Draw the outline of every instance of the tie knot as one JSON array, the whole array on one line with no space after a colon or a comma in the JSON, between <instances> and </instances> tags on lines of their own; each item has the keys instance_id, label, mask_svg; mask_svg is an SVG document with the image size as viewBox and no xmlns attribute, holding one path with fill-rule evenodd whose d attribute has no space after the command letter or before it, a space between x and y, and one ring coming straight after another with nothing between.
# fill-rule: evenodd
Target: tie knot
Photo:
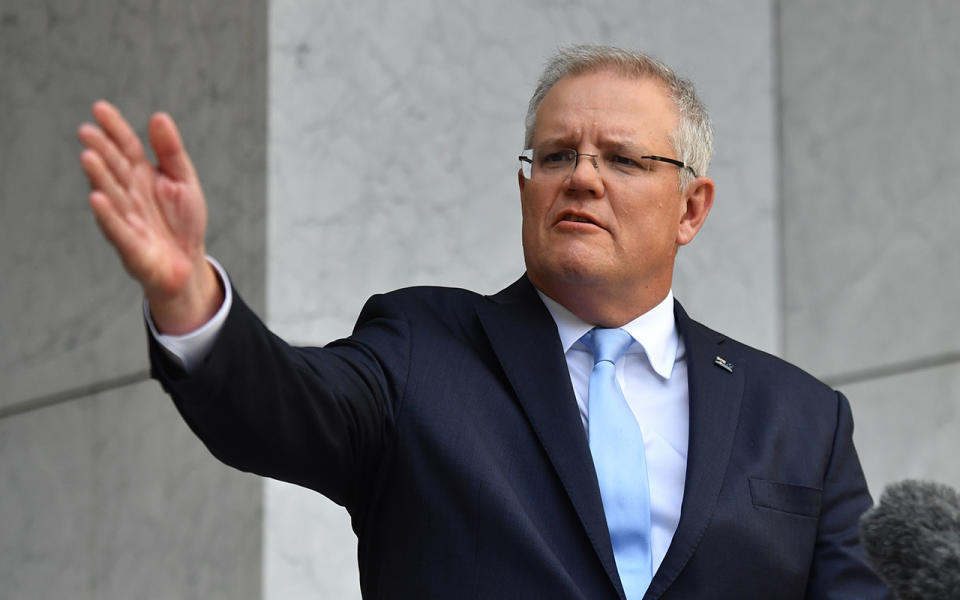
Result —
<instances>
[{"instance_id":1,"label":"tie knot","mask_svg":"<svg viewBox=\"0 0 960 600\"><path fill-rule=\"evenodd\" d=\"M594 364L604 361L615 363L626 351L633 342L632 336L623 329L594 328L580 339L592 352L594 356Z\"/></svg>"}]
</instances>

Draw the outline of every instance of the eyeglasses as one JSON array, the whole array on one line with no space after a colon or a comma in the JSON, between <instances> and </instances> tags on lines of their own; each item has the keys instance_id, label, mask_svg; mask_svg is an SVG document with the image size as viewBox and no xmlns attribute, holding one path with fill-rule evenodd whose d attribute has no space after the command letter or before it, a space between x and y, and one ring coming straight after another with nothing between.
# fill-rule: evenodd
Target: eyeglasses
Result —
<instances>
[{"instance_id":1,"label":"eyeglasses","mask_svg":"<svg viewBox=\"0 0 960 600\"><path fill-rule=\"evenodd\" d=\"M602 163L606 172L627 177L641 175L652 171L654 161L668 163L689 171L696 178L696 173L691 166L679 160L653 155L646 155L633 158L619 153L601 154L578 153L575 149L568 148L554 149L541 149L525 149L519 157L524 178L531 179L535 177L539 179L565 179L571 176L578 166L580 157L589 157L595 169L599 170Z\"/></svg>"}]
</instances>

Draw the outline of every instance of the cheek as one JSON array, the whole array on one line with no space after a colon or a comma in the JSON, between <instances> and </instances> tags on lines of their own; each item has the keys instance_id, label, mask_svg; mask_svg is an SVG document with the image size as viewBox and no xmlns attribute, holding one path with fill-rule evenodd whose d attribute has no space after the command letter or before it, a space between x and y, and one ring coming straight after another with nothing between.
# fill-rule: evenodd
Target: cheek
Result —
<instances>
[{"instance_id":1,"label":"cheek","mask_svg":"<svg viewBox=\"0 0 960 600\"><path fill-rule=\"evenodd\" d=\"M530 198L525 195L521 202L521 241L525 247L535 242L537 237L537 233L543 220L538 211L537 206L532 203Z\"/></svg>"},{"instance_id":2,"label":"cheek","mask_svg":"<svg viewBox=\"0 0 960 600\"><path fill-rule=\"evenodd\" d=\"M521 212L524 223L524 229L528 226L532 226L536 223L542 223L550 207L549 197L545 190L539 189L531 182L527 182L527 185L521 195Z\"/></svg>"},{"instance_id":3,"label":"cheek","mask_svg":"<svg viewBox=\"0 0 960 600\"><path fill-rule=\"evenodd\" d=\"M617 218L620 244L630 253L649 253L660 247L673 244L675 240L678 227L678 219L676 211L664 205L651 204L646 206L635 205L618 211Z\"/></svg>"},{"instance_id":4,"label":"cheek","mask_svg":"<svg viewBox=\"0 0 960 600\"><path fill-rule=\"evenodd\" d=\"M621 226L629 230L646 231L646 235L651 235L658 231L665 234L672 234L679 223L683 213L683 202L673 191L656 188L643 191L636 191L628 195L621 195L615 199L611 200L611 206L618 222Z\"/></svg>"}]
</instances>

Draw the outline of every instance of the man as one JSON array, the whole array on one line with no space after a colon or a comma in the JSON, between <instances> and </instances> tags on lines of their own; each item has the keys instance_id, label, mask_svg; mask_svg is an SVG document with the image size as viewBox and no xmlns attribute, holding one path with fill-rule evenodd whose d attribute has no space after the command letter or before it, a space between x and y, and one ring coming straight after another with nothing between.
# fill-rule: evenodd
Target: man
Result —
<instances>
[{"instance_id":1,"label":"man","mask_svg":"<svg viewBox=\"0 0 960 600\"><path fill-rule=\"evenodd\" d=\"M691 85L645 55L605 47L574 47L552 58L531 101L520 181L525 276L490 298L459 289L414 288L374 297L363 308L352 336L320 348L292 348L268 332L230 287L227 275L204 256L206 213L202 190L171 118L161 113L150 119L149 133L159 166L148 165L139 141L115 108L101 101L93 109L98 125L81 125L82 163L92 182L90 205L105 234L145 293L153 370L190 425L217 457L235 467L314 488L348 508L358 538L362 591L371 598L877 598L888 594L866 565L857 538L857 518L871 503L851 439L852 423L847 399L792 366L693 322L672 298L671 285L676 249L694 239L712 206L714 183L705 175L711 152L710 122Z\"/></svg>"}]
</instances>

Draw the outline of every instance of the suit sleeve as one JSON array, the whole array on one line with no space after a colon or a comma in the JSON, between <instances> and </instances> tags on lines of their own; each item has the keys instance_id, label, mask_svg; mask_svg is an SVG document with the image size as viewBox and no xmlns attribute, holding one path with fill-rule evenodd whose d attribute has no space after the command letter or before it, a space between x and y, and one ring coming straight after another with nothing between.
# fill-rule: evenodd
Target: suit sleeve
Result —
<instances>
[{"instance_id":1,"label":"suit sleeve","mask_svg":"<svg viewBox=\"0 0 960 600\"><path fill-rule=\"evenodd\" d=\"M407 372L409 337L407 323L383 296L375 296L365 305L352 336L320 348L294 348L270 332L235 292L233 305L213 348L203 363L188 374L169 359L153 338L150 342L151 374L161 383L192 430L218 459L235 468L309 487L352 510L366 494L365 488L381 465L385 449L391 441Z\"/></svg>"},{"instance_id":2,"label":"suit sleeve","mask_svg":"<svg viewBox=\"0 0 960 600\"><path fill-rule=\"evenodd\" d=\"M860 515L872 506L872 502L852 439L853 425L851 410L847 398L838 391L837 416L833 446L823 486L823 498L816 545L806 597L810 599L857 599L892 598L892 595L870 568L859 540L858 526Z\"/></svg>"}]
</instances>

